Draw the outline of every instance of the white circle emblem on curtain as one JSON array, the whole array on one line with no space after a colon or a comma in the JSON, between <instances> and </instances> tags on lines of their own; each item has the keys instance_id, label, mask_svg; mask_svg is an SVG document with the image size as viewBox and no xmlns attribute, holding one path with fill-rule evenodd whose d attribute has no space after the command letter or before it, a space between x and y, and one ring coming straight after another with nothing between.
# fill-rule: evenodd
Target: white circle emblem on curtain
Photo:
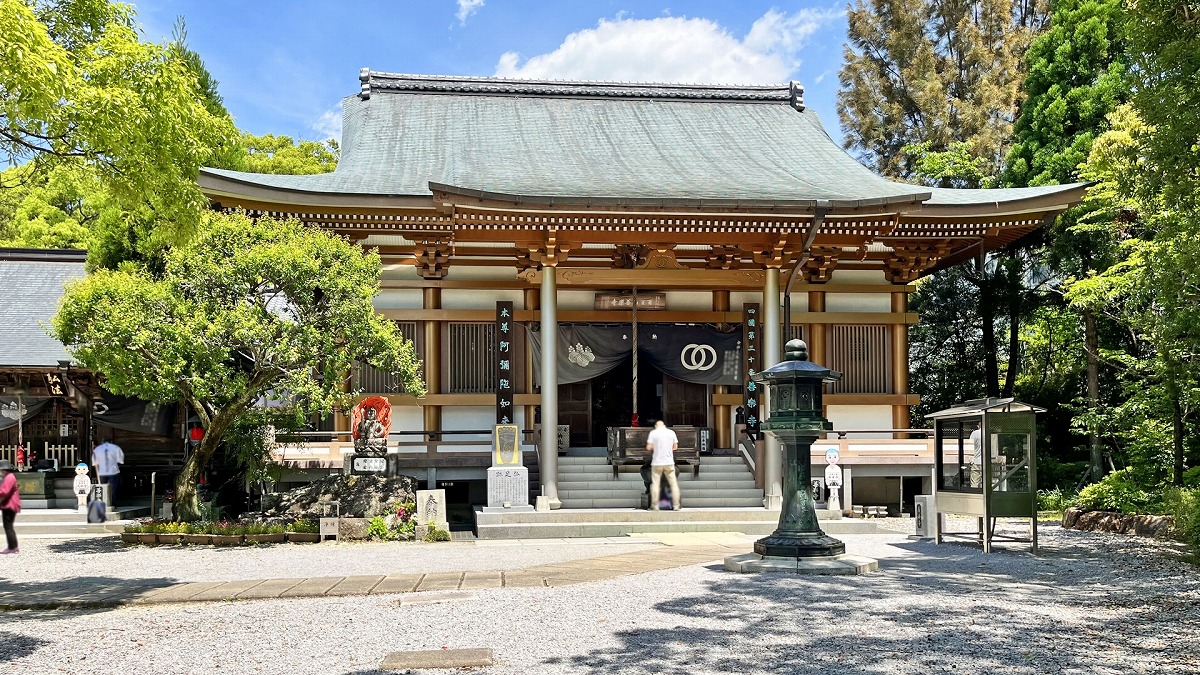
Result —
<instances>
[{"instance_id":1,"label":"white circle emblem on curtain","mask_svg":"<svg viewBox=\"0 0 1200 675\"><path fill-rule=\"evenodd\" d=\"M687 344L682 350L680 358L681 364L685 369L695 371L705 371L709 370L715 366L717 361L717 355L716 351L711 345Z\"/></svg>"}]
</instances>

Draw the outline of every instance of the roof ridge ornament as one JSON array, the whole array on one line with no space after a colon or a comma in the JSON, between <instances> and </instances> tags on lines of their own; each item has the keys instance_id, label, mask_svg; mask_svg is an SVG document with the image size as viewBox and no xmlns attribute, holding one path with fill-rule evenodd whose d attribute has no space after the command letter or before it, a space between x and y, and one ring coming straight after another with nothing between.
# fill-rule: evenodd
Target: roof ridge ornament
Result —
<instances>
[{"instance_id":1,"label":"roof ridge ornament","mask_svg":"<svg viewBox=\"0 0 1200 675\"><path fill-rule=\"evenodd\" d=\"M360 70L360 74L359 78L361 83L361 87L359 97L362 100L369 100L371 96L371 87L370 83L371 79L371 71L369 67L362 67Z\"/></svg>"},{"instance_id":2,"label":"roof ridge ornament","mask_svg":"<svg viewBox=\"0 0 1200 675\"><path fill-rule=\"evenodd\" d=\"M804 86L798 81L793 80L789 82L790 106L801 113L805 110L805 106L803 98L804 92Z\"/></svg>"}]
</instances>

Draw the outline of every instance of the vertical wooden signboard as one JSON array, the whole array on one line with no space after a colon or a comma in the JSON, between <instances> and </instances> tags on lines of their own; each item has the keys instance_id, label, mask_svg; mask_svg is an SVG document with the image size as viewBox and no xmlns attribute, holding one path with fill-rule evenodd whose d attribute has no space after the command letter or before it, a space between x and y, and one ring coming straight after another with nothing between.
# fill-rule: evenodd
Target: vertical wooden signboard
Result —
<instances>
[{"instance_id":1,"label":"vertical wooden signboard","mask_svg":"<svg viewBox=\"0 0 1200 675\"><path fill-rule=\"evenodd\" d=\"M496 424L507 425L513 423L513 398L512 333L513 301L498 301L496 311L495 342L496 356Z\"/></svg>"},{"instance_id":2,"label":"vertical wooden signboard","mask_svg":"<svg viewBox=\"0 0 1200 675\"><path fill-rule=\"evenodd\" d=\"M744 406L746 425L746 431L756 439L759 437L759 427L761 420L759 407L760 397L759 384L753 381L752 377L759 372L761 365L760 305L756 303L743 304L743 355L744 360L743 377Z\"/></svg>"}]
</instances>

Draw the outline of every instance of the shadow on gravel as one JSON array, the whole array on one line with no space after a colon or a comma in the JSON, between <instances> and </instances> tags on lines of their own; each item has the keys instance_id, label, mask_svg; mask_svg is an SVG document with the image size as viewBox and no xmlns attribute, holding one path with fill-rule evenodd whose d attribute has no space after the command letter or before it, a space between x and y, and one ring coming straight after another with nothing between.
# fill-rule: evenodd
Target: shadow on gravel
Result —
<instances>
[{"instance_id":1,"label":"shadow on gravel","mask_svg":"<svg viewBox=\"0 0 1200 675\"><path fill-rule=\"evenodd\" d=\"M756 673L1045 672L1164 673L1197 672L1200 664L1200 577L1184 565L1152 558L1139 561L1116 550L1097 563L1086 549L1051 552L1044 557L1008 551L987 555L966 545L899 544L909 555L880 561L882 572L865 576L817 577L781 574L729 575L708 584L707 592L675 598L646 608L661 614L651 620L657 627L615 632L619 646L593 649L567 659L546 659L546 665L587 673L640 672L685 675L701 672ZM1137 576L1124 573L1140 564L1144 568Z\"/></svg>"},{"instance_id":2,"label":"shadow on gravel","mask_svg":"<svg viewBox=\"0 0 1200 675\"><path fill-rule=\"evenodd\" d=\"M178 579L156 578L124 579L102 576L85 576L68 578L51 582L19 582L0 578L0 609L4 621L42 621L67 617L66 611L106 611L118 604L154 590L180 583ZM41 610L53 610L62 606L62 613ZM21 612L26 609L35 611Z\"/></svg>"},{"instance_id":3,"label":"shadow on gravel","mask_svg":"<svg viewBox=\"0 0 1200 675\"><path fill-rule=\"evenodd\" d=\"M0 663L11 661L27 657L50 642L37 638L5 632L0 632Z\"/></svg>"},{"instance_id":4,"label":"shadow on gravel","mask_svg":"<svg viewBox=\"0 0 1200 675\"><path fill-rule=\"evenodd\" d=\"M130 551L134 547L121 541L118 536L112 537L100 537L81 539L70 539L60 541L47 545L46 549L54 553L77 554L122 553Z\"/></svg>"}]
</instances>

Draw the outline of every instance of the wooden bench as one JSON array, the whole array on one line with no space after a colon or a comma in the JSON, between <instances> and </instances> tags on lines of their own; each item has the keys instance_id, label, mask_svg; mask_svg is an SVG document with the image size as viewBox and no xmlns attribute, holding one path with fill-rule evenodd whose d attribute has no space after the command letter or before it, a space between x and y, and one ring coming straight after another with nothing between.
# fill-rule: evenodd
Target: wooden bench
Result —
<instances>
[{"instance_id":1,"label":"wooden bench","mask_svg":"<svg viewBox=\"0 0 1200 675\"><path fill-rule=\"evenodd\" d=\"M654 427L607 427L607 451L608 461L612 465L614 479L618 475L620 465L648 465L651 460L652 452L646 449L647 437ZM671 427L679 439L679 447L674 453L676 466L688 466L692 467L694 477L698 477L700 461L700 433L698 428L689 426Z\"/></svg>"}]
</instances>

